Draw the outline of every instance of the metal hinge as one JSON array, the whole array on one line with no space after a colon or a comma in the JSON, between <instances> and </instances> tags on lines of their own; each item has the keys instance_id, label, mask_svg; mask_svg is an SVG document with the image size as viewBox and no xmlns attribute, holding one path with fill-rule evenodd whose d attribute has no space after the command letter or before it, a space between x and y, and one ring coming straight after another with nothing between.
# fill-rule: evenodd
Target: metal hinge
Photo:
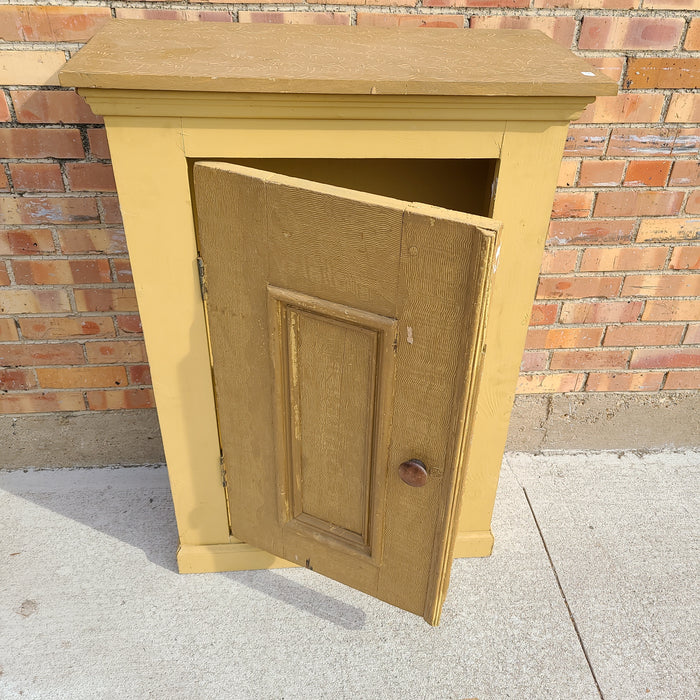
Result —
<instances>
[{"instance_id":1,"label":"metal hinge","mask_svg":"<svg viewBox=\"0 0 700 700\"><path fill-rule=\"evenodd\" d=\"M223 452L221 452L220 457L220 471L222 480L222 484L225 489L227 486L227 481L226 468L225 466Z\"/></svg>"},{"instance_id":2,"label":"metal hinge","mask_svg":"<svg viewBox=\"0 0 700 700\"><path fill-rule=\"evenodd\" d=\"M201 257L197 257L197 263L199 279L201 296L203 301L206 301L208 292L207 288L205 272L204 263L203 259Z\"/></svg>"}]
</instances>

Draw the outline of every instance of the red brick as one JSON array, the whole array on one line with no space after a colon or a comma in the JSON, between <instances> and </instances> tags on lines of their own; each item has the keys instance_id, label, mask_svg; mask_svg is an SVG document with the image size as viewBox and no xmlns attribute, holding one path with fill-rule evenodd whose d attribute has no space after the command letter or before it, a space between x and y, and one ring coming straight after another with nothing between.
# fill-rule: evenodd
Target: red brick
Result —
<instances>
[{"instance_id":1,"label":"red brick","mask_svg":"<svg viewBox=\"0 0 700 700\"><path fill-rule=\"evenodd\" d=\"M679 128L675 137L671 154L677 156L682 156L687 155L692 156L700 153L700 129L696 128Z\"/></svg>"},{"instance_id":2,"label":"red brick","mask_svg":"<svg viewBox=\"0 0 700 700\"><path fill-rule=\"evenodd\" d=\"M6 172L5 172L0 163L0 191L9 191L10 187Z\"/></svg>"},{"instance_id":3,"label":"red brick","mask_svg":"<svg viewBox=\"0 0 700 700\"><path fill-rule=\"evenodd\" d=\"M102 219L104 224L122 224L122 219L118 199L117 197L100 197L99 199L101 207L102 207L103 215Z\"/></svg>"},{"instance_id":4,"label":"red brick","mask_svg":"<svg viewBox=\"0 0 700 700\"><path fill-rule=\"evenodd\" d=\"M694 89L700 81L700 58L629 58L627 72L624 84L626 89Z\"/></svg>"},{"instance_id":5,"label":"red brick","mask_svg":"<svg viewBox=\"0 0 700 700\"><path fill-rule=\"evenodd\" d=\"M685 275L681 274L662 274L658 275L628 275L623 285L621 296L695 296L700 295L700 275L692 274Z\"/></svg>"},{"instance_id":6,"label":"red brick","mask_svg":"<svg viewBox=\"0 0 700 700\"><path fill-rule=\"evenodd\" d=\"M611 160L607 161L597 160L582 160L579 178L579 187L617 187L621 183L625 165L625 161L619 160Z\"/></svg>"},{"instance_id":7,"label":"red brick","mask_svg":"<svg viewBox=\"0 0 700 700\"><path fill-rule=\"evenodd\" d=\"M572 44L577 23L573 17L527 17L471 16L469 27L474 28L499 29L529 29L541 31L552 38L557 42L569 48Z\"/></svg>"},{"instance_id":8,"label":"red brick","mask_svg":"<svg viewBox=\"0 0 700 700\"><path fill-rule=\"evenodd\" d=\"M650 299L646 303L642 318L643 321L688 321L700 320L700 300L656 300Z\"/></svg>"},{"instance_id":9,"label":"red brick","mask_svg":"<svg viewBox=\"0 0 700 700\"><path fill-rule=\"evenodd\" d=\"M0 318L0 341L14 341L19 339L17 328L14 319L8 318Z\"/></svg>"},{"instance_id":10,"label":"red brick","mask_svg":"<svg viewBox=\"0 0 700 700\"><path fill-rule=\"evenodd\" d=\"M600 327L586 327L581 328L535 329L529 329L526 342L526 349L582 348L587 347L596 347L600 345L604 329Z\"/></svg>"},{"instance_id":11,"label":"red brick","mask_svg":"<svg viewBox=\"0 0 700 700\"><path fill-rule=\"evenodd\" d=\"M684 44L684 48L688 51L700 51L700 19L696 18L691 20Z\"/></svg>"},{"instance_id":12,"label":"red brick","mask_svg":"<svg viewBox=\"0 0 700 700\"><path fill-rule=\"evenodd\" d=\"M145 364L143 365L130 365L127 369L130 385L144 385L149 386L152 382L149 365Z\"/></svg>"},{"instance_id":13,"label":"red brick","mask_svg":"<svg viewBox=\"0 0 700 700\"><path fill-rule=\"evenodd\" d=\"M691 368L700 367L700 348L684 347L674 347L670 348L647 348L637 349L633 351L630 365L630 369L649 369L672 368L681 368L686 367Z\"/></svg>"},{"instance_id":14,"label":"red brick","mask_svg":"<svg viewBox=\"0 0 700 700\"><path fill-rule=\"evenodd\" d=\"M682 160L674 162L669 182L669 186L676 186L695 187L700 186L700 161L696 160Z\"/></svg>"},{"instance_id":15,"label":"red brick","mask_svg":"<svg viewBox=\"0 0 700 700\"><path fill-rule=\"evenodd\" d=\"M584 111L576 123L646 123L656 122L660 120L665 98L664 94L636 94L624 93L616 96L600 96L590 105Z\"/></svg>"},{"instance_id":16,"label":"red brick","mask_svg":"<svg viewBox=\"0 0 700 700\"><path fill-rule=\"evenodd\" d=\"M556 192L554 199L552 213L552 218L572 218L577 217L581 218L589 215L594 196L594 192Z\"/></svg>"},{"instance_id":17,"label":"red brick","mask_svg":"<svg viewBox=\"0 0 700 700\"><path fill-rule=\"evenodd\" d=\"M680 18L600 16L587 16L583 18L578 44L578 48L584 50L656 50L673 49L678 45L685 23L684 19Z\"/></svg>"},{"instance_id":18,"label":"red brick","mask_svg":"<svg viewBox=\"0 0 700 700\"><path fill-rule=\"evenodd\" d=\"M678 130L674 128L635 128L619 127L612 130L607 151L607 156L625 156L630 157L649 156L670 155L673 151L678 134Z\"/></svg>"},{"instance_id":19,"label":"red brick","mask_svg":"<svg viewBox=\"0 0 700 700\"><path fill-rule=\"evenodd\" d=\"M636 7L638 0L535 0L534 7L539 8L560 8L583 9L632 9Z\"/></svg>"},{"instance_id":20,"label":"red brick","mask_svg":"<svg viewBox=\"0 0 700 700\"><path fill-rule=\"evenodd\" d=\"M661 241L682 241L697 240L700 236L700 219L687 218L667 219L660 218L658 219L646 219L641 222L636 239L638 242Z\"/></svg>"},{"instance_id":21,"label":"red brick","mask_svg":"<svg viewBox=\"0 0 700 700\"><path fill-rule=\"evenodd\" d=\"M147 361L145 347L142 341L136 341L117 340L106 342L94 342L86 343L86 350L88 362L95 364L118 363L116 364L129 363L143 363Z\"/></svg>"},{"instance_id":22,"label":"red brick","mask_svg":"<svg viewBox=\"0 0 700 700\"><path fill-rule=\"evenodd\" d=\"M642 325L628 325L608 327L603 343L604 346L631 347L661 345L676 345L680 342L684 329L682 325L662 326L646 324Z\"/></svg>"},{"instance_id":23,"label":"red brick","mask_svg":"<svg viewBox=\"0 0 700 700\"><path fill-rule=\"evenodd\" d=\"M120 283L133 283L133 276L129 259L115 259L113 263L116 275L116 281Z\"/></svg>"},{"instance_id":24,"label":"red brick","mask_svg":"<svg viewBox=\"0 0 700 700\"><path fill-rule=\"evenodd\" d=\"M686 213L692 215L700 215L700 190L696 190L691 192L686 203L685 208Z\"/></svg>"},{"instance_id":25,"label":"red brick","mask_svg":"<svg viewBox=\"0 0 700 700\"><path fill-rule=\"evenodd\" d=\"M109 283L111 279L111 272L107 259L77 260L44 260L14 261L13 268L17 284L24 285L90 284Z\"/></svg>"},{"instance_id":26,"label":"red brick","mask_svg":"<svg viewBox=\"0 0 700 700\"><path fill-rule=\"evenodd\" d=\"M540 270L541 274L562 274L574 271L578 256L578 251L573 249L551 249L544 252Z\"/></svg>"},{"instance_id":27,"label":"red brick","mask_svg":"<svg viewBox=\"0 0 700 700\"><path fill-rule=\"evenodd\" d=\"M696 345L700 344L700 324L689 324L686 334L683 341L683 345Z\"/></svg>"},{"instance_id":28,"label":"red brick","mask_svg":"<svg viewBox=\"0 0 700 700\"><path fill-rule=\"evenodd\" d=\"M5 95L4 93L0 93L0 122L6 122L11 121L11 116Z\"/></svg>"},{"instance_id":29,"label":"red brick","mask_svg":"<svg viewBox=\"0 0 700 700\"><path fill-rule=\"evenodd\" d=\"M562 161L556 187L564 188L565 187L572 187L576 184L579 161L578 159L571 160L570 158Z\"/></svg>"},{"instance_id":30,"label":"red brick","mask_svg":"<svg viewBox=\"0 0 700 700\"><path fill-rule=\"evenodd\" d=\"M80 411L85 410L85 403L81 392L66 391L58 392L26 393L0 395L0 414L17 414L70 411Z\"/></svg>"},{"instance_id":31,"label":"red brick","mask_svg":"<svg viewBox=\"0 0 700 700\"><path fill-rule=\"evenodd\" d=\"M634 225L634 221L626 220L556 221L551 221L547 244L565 245L569 244L580 245L590 245L616 243L625 243L631 241Z\"/></svg>"},{"instance_id":32,"label":"red brick","mask_svg":"<svg viewBox=\"0 0 700 700\"><path fill-rule=\"evenodd\" d=\"M10 163L10 172L15 190L17 192L41 191L46 192L60 192L64 191L63 181L59 164L54 163Z\"/></svg>"},{"instance_id":33,"label":"red brick","mask_svg":"<svg viewBox=\"0 0 700 700\"><path fill-rule=\"evenodd\" d=\"M464 28L464 17L461 15L455 15L439 14L435 15L427 14L393 14L357 12L357 26L364 26L395 27L429 27L452 28Z\"/></svg>"},{"instance_id":34,"label":"red brick","mask_svg":"<svg viewBox=\"0 0 700 700\"><path fill-rule=\"evenodd\" d=\"M513 9L529 7L530 0L424 0L423 7L493 7ZM384 5L389 4L414 5L416 0L402 0L398 2L394 0L387 2L383 0L373 0L365 4L379 4ZM346 0L341 4L357 4L352 0ZM325 0L308 0L311 2L322 2Z\"/></svg>"},{"instance_id":35,"label":"red brick","mask_svg":"<svg viewBox=\"0 0 700 700\"><path fill-rule=\"evenodd\" d=\"M0 231L0 255L8 256L11 255L39 255L49 252L54 252L55 248L51 231L47 229L36 229L32 230L10 230Z\"/></svg>"},{"instance_id":36,"label":"red brick","mask_svg":"<svg viewBox=\"0 0 700 700\"><path fill-rule=\"evenodd\" d=\"M675 10L700 10L700 0L643 0L641 7L644 9Z\"/></svg>"},{"instance_id":37,"label":"red brick","mask_svg":"<svg viewBox=\"0 0 700 700\"><path fill-rule=\"evenodd\" d=\"M612 391L616 392L629 391L646 391L650 392L659 390L664 376L664 372L625 372L621 373L590 373L588 379L586 386L586 391Z\"/></svg>"},{"instance_id":38,"label":"red brick","mask_svg":"<svg viewBox=\"0 0 700 700\"><path fill-rule=\"evenodd\" d=\"M636 270L659 270L663 268L669 249L668 247L627 247L623 248L598 248L585 250L581 261L580 270L584 272L603 271Z\"/></svg>"},{"instance_id":39,"label":"red brick","mask_svg":"<svg viewBox=\"0 0 700 700\"><path fill-rule=\"evenodd\" d=\"M95 200L91 198L61 197L24 197L20 198L3 196L0 199L0 224L7 225L25 225L98 222L99 216Z\"/></svg>"},{"instance_id":40,"label":"red brick","mask_svg":"<svg viewBox=\"0 0 700 700\"><path fill-rule=\"evenodd\" d=\"M120 334L142 334L142 327L139 315L119 315L117 318L117 324Z\"/></svg>"},{"instance_id":41,"label":"red brick","mask_svg":"<svg viewBox=\"0 0 700 700\"><path fill-rule=\"evenodd\" d=\"M19 5L0 7L0 39L8 41L55 42L86 42L111 16L110 8L103 7L74 6L70 7Z\"/></svg>"},{"instance_id":42,"label":"red brick","mask_svg":"<svg viewBox=\"0 0 700 700\"><path fill-rule=\"evenodd\" d=\"M361 0L357 1L353 0L342 0L333 4L360 6L415 6L415 0ZM308 0L310 4L327 4L325 0ZM444 0L444 4L435 6L450 6L448 0ZM423 2L423 6L434 6L428 4L427 2ZM215 2L219 0L211 0Z\"/></svg>"},{"instance_id":43,"label":"red brick","mask_svg":"<svg viewBox=\"0 0 700 700\"><path fill-rule=\"evenodd\" d=\"M695 123L700 122L700 95L696 93L677 93L672 96L665 121L677 123Z\"/></svg>"},{"instance_id":44,"label":"red brick","mask_svg":"<svg viewBox=\"0 0 700 700\"><path fill-rule=\"evenodd\" d=\"M96 337L109 337L115 335L114 325L112 319L108 317L85 316L81 317L40 317L20 318L19 322L23 338L38 340L45 339L62 339L79 338L87 336Z\"/></svg>"},{"instance_id":45,"label":"red brick","mask_svg":"<svg viewBox=\"0 0 700 700\"><path fill-rule=\"evenodd\" d=\"M643 306L643 301L626 301L584 302L564 302L560 316L560 323L572 324L577 323L627 323L637 321Z\"/></svg>"},{"instance_id":46,"label":"red brick","mask_svg":"<svg viewBox=\"0 0 700 700\"><path fill-rule=\"evenodd\" d=\"M39 313L50 313L69 312L71 308L66 291L61 289L35 290L6 289L0 291L0 313L6 314Z\"/></svg>"},{"instance_id":47,"label":"red brick","mask_svg":"<svg viewBox=\"0 0 700 700\"><path fill-rule=\"evenodd\" d=\"M581 373L560 373L560 374L526 375L519 377L516 389L516 394L547 393L560 393L580 391L583 385L585 378L585 374Z\"/></svg>"},{"instance_id":48,"label":"red brick","mask_svg":"<svg viewBox=\"0 0 700 700\"><path fill-rule=\"evenodd\" d=\"M563 369L582 369L586 370L601 369L622 369L626 367L629 356L629 350L618 350L597 349L593 350L553 350L550 368L554 370Z\"/></svg>"},{"instance_id":49,"label":"red brick","mask_svg":"<svg viewBox=\"0 0 700 700\"><path fill-rule=\"evenodd\" d=\"M200 21L233 22L233 17L229 12L217 11L180 10L170 9L151 9L123 8L116 8L116 17L122 19L169 20ZM219 1L217 0L205 0L209 2Z\"/></svg>"},{"instance_id":50,"label":"red brick","mask_svg":"<svg viewBox=\"0 0 700 700\"><path fill-rule=\"evenodd\" d=\"M587 56L585 60L597 70L611 78L614 82L619 83L625 66L625 59L622 57L608 55L604 56Z\"/></svg>"},{"instance_id":51,"label":"red brick","mask_svg":"<svg viewBox=\"0 0 700 700\"><path fill-rule=\"evenodd\" d=\"M45 158L49 157L64 158L81 158L85 155L79 131L75 129L57 129L19 128L0 129L0 158Z\"/></svg>"},{"instance_id":52,"label":"red brick","mask_svg":"<svg viewBox=\"0 0 700 700\"><path fill-rule=\"evenodd\" d=\"M58 85L57 71L65 64L66 60L64 51L54 50L10 50L4 49L2 53L2 62L0 62L0 83L6 86L31 85Z\"/></svg>"},{"instance_id":53,"label":"red brick","mask_svg":"<svg viewBox=\"0 0 700 700\"><path fill-rule=\"evenodd\" d=\"M87 394L88 405L91 410L107 410L151 408L155 406L154 396L152 390L148 388L132 388L127 389L100 391L88 391Z\"/></svg>"},{"instance_id":54,"label":"red brick","mask_svg":"<svg viewBox=\"0 0 700 700\"><path fill-rule=\"evenodd\" d=\"M683 192L650 190L646 191L612 191L600 192L597 197L593 215L599 217L616 216L671 216L679 212L683 199Z\"/></svg>"},{"instance_id":55,"label":"red brick","mask_svg":"<svg viewBox=\"0 0 700 700\"><path fill-rule=\"evenodd\" d=\"M582 156L586 157L601 156L605 153L608 137L608 129L604 128L575 128L573 127L568 130L564 152L564 156Z\"/></svg>"},{"instance_id":56,"label":"red brick","mask_svg":"<svg viewBox=\"0 0 700 700\"><path fill-rule=\"evenodd\" d=\"M128 252L123 230L115 228L105 228L93 229L59 229L58 233L61 249L65 254L83 254L96 253L119 254Z\"/></svg>"},{"instance_id":57,"label":"red brick","mask_svg":"<svg viewBox=\"0 0 700 700\"><path fill-rule=\"evenodd\" d=\"M556 322L559 306L555 303L535 303L532 308L530 323L531 326L544 325L550 325Z\"/></svg>"},{"instance_id":58,"label":"red brick","mask_svg":"<svg viewBox=\"0 0 700 700\"><path fill-rule=\"evenodd\" d=\"M351 17L349 13L341 12L291 12L269 11L239 11L238 16L238 22L244 23L300 24L313 25L350 25L351 21Z\"/></svg>"},{"instance_id":59,"label":"red brick","mask_svg":"<svg viewBox=\"0 0 700 700\"><path fill-rule=\"evenodd\" d=\"M128 382L125 367L85 367L42 368L35 370L40 384L43 388L56 388L60 389L79 388L103 388L115 386L125 386Z\"/></svg>"},{"instance_id":60,"label":"red brick","mask_svg":"<svg viewBox=\"0 0 700 700\"><path fill-rule=\"evenodd\" d=\"M688 371L669 371L667 377L663 390L691 390L700 389L700 370L692 370Z\"/></svg>"},{"instance_id":61,"label":"red brick","mask_svg":"<svg viewBox=\"0 0 700 700\"><path fill-rule=\"evenodd\" d=\"M90 288L88 289L76 289L74 293L77 311L84 311L101 312L110 311L137 311L137 305L134 288L110 288L102 289Z\"/></svg>"},{"instance_id":62,"label":"red brick","mask_svg":"<svg viewBox=\"0 0 700 700\"><path fill-rule=\"evenodd\" d=\"M78 343L28 343L26 344L6 344L0 345L0 365L7 367L19 367L53 365L76 365L85 363L82 348Z\"/></svg>"},{"instance_id":63,"label":"red brick","mask_svg":"<svg viewBox=\"0 0 700 700\"><path fill-rule=\"evenodd\" d=\"M537 298L570 298L605 297L616 296L623 278L617 277L581 277L577 278L571 277L551 277L540 279L537 292Z\"/></svg>"},{"instance_id":64,"label":"red brick","mask_svg":"<svg viewBox=\"0 0 700 700\"><path fill-rule=\"evenodd\" d=\"M528 372L546 370L549 357L549 353L545 351L533 352L528 351L523 354L520 370L522 372Z\"/></svg>"},{"instance_id":65,"label":"red brick","mask_svg":"<svg viewBox=\"0 0 700 700\"><path fill-rule=\"evenodd\" d=\"M669 268L675 270L700 270L700 246L679 246L674 249L670 261Z\"/></svg>"},{"instance_id":66,"label":"red brick","mask_svg":"<svg viewBox=\"0 0 700 700\"><path fill-rule=\"evenodd\" d=\"M10 280L5 263L0 260L0 287L5 286L10 286Z\"/></svg>"},{"instance_id":67,"label":"red brick","mask_svg":"<svg viewBox=\"0 0 700 700\"><path fill-rule=\"evenodd\" d=\"M85 191L116 191L116 187L111 164L95 163L68 163L66 166L66 172L70 189L74 191L80 190Z\"/></svg>"},{"instance_id":68,"label":"red brick","mask_svg":"<svg viewBox=\"0 0 700 700\"><path fill-rule=\"evenodd\" d=\"M672 162L667 160L658 161L654 160L634 160L629 163L624 182L624 186L638 186L661 187L665 186L668 178Z\"/></svg>"},{"instance_id":69,"label":"red brick","mask_svg":"<svg viewBox=\"0 0 700 700\"><path fill-rule=\"evenodd\" d=\"M37 387L37 382L33 372L27 369L4 369L0 368L0 392L24 390L35 388Z\"/></svg>"},{"instance_id":70,"label":"red brick","mask_svg":"<svg viewBox=\"0 0 700 700\"><path fill-rule=\"evenodd\" d=\"M103 123L102 117L95 115L82 97L72 90L38 90L26 90L12 91L11 95L17 117L18 123L45 123L49 124L82 123Z\"/></svg>"},{"instance_id":71,"label":"red brick","mask_svg":"<svg viewBox=\"0 0 700 700\"><path fill-rule=\"evenodd\" d=\"M105 129L92 128L87 130L90 152L94 157L102 159L110 159L110 154L106 131Z\"/></svg>"}]
</instances>

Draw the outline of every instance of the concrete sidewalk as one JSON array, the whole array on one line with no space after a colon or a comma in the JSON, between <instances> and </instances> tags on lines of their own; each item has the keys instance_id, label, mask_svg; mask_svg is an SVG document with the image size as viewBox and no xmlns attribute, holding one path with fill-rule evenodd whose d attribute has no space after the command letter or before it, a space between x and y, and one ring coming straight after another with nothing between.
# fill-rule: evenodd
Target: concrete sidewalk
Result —
<instances>
[{"instance_id":1,"label":"concrete sidewalk","mask_svg":"<svg viewBox=\"0 0 700 700\"><path fill-rule=\"evenodd\" d=\"M598 698L692 700L699 698L698 512L700 452L646 454L583 453L536 456L509 453L504 464L493 525L497 543L491 558L456 561L440 628L430 628L422 620L303 569L180 576L175 573L176 532L165 468L0 472L0 698L94 700L304 699L363 700L533 699L582 700Z\"/></svg>"}]
</instances>

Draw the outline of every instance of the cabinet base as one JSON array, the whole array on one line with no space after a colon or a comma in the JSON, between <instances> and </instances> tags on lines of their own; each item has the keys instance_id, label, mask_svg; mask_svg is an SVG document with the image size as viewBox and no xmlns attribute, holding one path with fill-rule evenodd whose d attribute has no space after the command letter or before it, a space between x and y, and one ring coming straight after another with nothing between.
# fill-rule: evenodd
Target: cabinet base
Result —
<instances>
[{"instance_id":1,"label":"cabinet base","mask_svg":"<svg viewBox=\"0 0 700 700\"><path fill-rule=\"evenodd\" d=\"M295 567L296 565L243 542L202 545L180 545L177 552L178 569L180 573L213 573L220 572ZM493 545L493 534L489 531L458 534L455 550L454 558L479 557L490 556Z\"/></svg>"}]
</instances>

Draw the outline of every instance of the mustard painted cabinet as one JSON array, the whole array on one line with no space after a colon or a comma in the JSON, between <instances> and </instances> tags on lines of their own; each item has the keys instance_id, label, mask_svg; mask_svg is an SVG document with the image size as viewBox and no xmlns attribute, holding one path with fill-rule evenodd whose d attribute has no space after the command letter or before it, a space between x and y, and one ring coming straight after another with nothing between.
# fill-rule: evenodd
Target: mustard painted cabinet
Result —
<instances>
[{"instance_id":1,"label":"mustard painted cabinet","mask_svg":"<svg viewBox=\"0 0 700 700\"><path fill-rule=\"evenodd\" d=\"M538 32L200 24L114 21L101 30L61 71L61 84L76 86L106 124L149 359L179 531L178 565L182 573L303 565L438 623L454 556L487 556L493 547L490 520L517 377L567 125L597 94L614 94L615 85Z\"/></svg>"}]
</instances>

